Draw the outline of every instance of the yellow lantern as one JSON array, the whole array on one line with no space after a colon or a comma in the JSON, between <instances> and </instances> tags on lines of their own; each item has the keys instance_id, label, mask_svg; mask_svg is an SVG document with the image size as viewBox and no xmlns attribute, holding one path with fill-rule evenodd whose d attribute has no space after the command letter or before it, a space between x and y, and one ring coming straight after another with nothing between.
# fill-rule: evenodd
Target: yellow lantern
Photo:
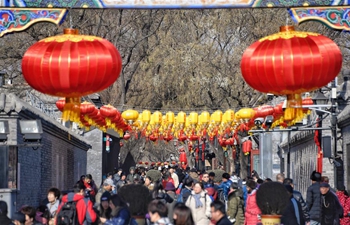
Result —
<instances>
[{"instance_id":1,"label":"yellow lantern","mask_svg":"<svg viewBox=\"0 0 350 225\"><path fill-rule=\"evenodd\" d=\"M166 118L167 122L169 125L173 125L175 120L175 117L173 112L169 111L166 113Z\"/></svg>"},{"instance_id":2,"label":"yellow lantern","mask_svg":"<svg viewBox=\"0 0 350 225\"><path fill-rule=\"evenodd\" d=\"M205 111L201 113L200 116L200 120L201 124L206 125L210 122L210 113L206 111Z\"/></svg>"},{"instance_id":3,"label":"yellow lantern","mask_svg":"<svg viewBox=\"0 0 350 225\"><path fill-rule=\"evenodd\" d=\"M246 123L255 116L255 112L254 109L248 108L243 108L239 110L236 114L236 115L239 119L244 121Z\"/></svg>"},{"instance_id":4,"label":"yellow lantern","mask_svg":"<svg viewBox=\"0 0 350 225\"><path fill-rule=\"evenodd\" d=\"M181 111L177 114L177 122L179 125L179 126L181 130L184 126L186 122L186 113L185 113Z\"/></svg>"},{"instance_id":5,"label":"yellow lantern","mask_svg":"<svg viewBox=\"0 0 350 225\"><path fill-rule=\"evenodd\" d=\"M224 115L226 119L227 122L231 124L234 120L235 118L235 112L233 110L229 109L230 110L225 111Z\"/></svg>"},{"instance_id":6,"label":"yellow lantern","mask_svg":"<svg viewBox=\"0 0 350 225\"><path fill-rule=\"evenodd\" d=\"M218 110L216 111L212 114L210 119L214 124L219 125L221 123L223 114L222 111Z\"/></svg>"},{"instance_id":7,"label":"yellow lantern","mask_svg":"<svg viewBox=\"0 0 350 225\"><path fill-rule=\"evenodd\" d=\"M198 113L196 112L191 112L189 116L189 124L193 126L195 126L198 122Z\"/></svg>"},{"instance_id":8,"label":"yellow lantern","mask_svg":"<svg viewBox=\"0 0 350 225\"><path fill-rule=\"evenodd\" d=\"M139 113L135 110L129 109L125 111L122 114L122 118L128 122L128 124L132 124L138 119Z\"/></svg>"},{"instance_id":9,"label":"yellow lantern","mask_svg":"<svg viewBox=\"0 0 350 225\"><path fill-rule=\"evenodd\" d=\"M148 110L144 110L142 113L142 122L145 123L149 123L151 118L151 112Z\"/></svg>"},{"instance_id":10,"label":"yellow lantern","mask_svg":"<svg viewBox=\"0 0 350 225\"><path fill-rule=\"evenodd\" d=\"M159 127L161 125L162 121L162 113L158 111L156 111L151 115L153 115L154 119L153 117L154 121L154 124Z\"/></svg>"}]
</instances>

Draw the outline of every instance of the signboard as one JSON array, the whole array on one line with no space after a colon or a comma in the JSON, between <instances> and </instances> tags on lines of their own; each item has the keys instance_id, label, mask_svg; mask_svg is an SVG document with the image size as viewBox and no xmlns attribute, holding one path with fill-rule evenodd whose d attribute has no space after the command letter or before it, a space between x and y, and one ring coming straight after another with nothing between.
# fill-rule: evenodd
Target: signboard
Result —
<instances>
[{"instance_id":1,"label":"signboard","mask_svg":"<svg viewBox=\"0 0 350 225\"><path fill-rule=\"evenodd\" d=\"M216 8L254 8L277 7L283 7L288 8L295 7L318 6L341 6L348 5L348 1L336 0L296 0L292 1L280 0L77 0L73 1L61 0L13 0L14 7L48 7L61 8L59 7L68 8L108 8L153 9L159 8L170 9L174 8L177 9L181 8L184 9L193 9Z\"/></svg>"}]
</instances>

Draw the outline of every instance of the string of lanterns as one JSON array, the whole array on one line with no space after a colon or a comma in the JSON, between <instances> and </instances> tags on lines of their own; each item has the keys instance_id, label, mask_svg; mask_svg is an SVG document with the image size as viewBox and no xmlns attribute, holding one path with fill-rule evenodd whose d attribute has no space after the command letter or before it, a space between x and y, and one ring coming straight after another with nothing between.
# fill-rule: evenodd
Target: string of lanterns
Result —
<instances>
[{"instance_id":1,"label":"string of lanterns","mask_svg":"<svg viewBox=\"0 0 350 225\"><path fill-rule=\"evenodd\" d=\"M194 142L208 138L212 142L216 136L221 146L234 145L237 141L237 134L239 131L244 132L256 127L254 122L256 118L264 118L270 115L274 116L274 122L270 128L279 127L286 127L296 123L299 118L289 121L284 121L283 101L276 106L266 105L254 108L242 108L236 112L230 109L223 112L219 110L212 113L205 111L200 113L196 112L187 113L180 111L176 116L174 112L169 111L164 115L159 111L152 112L148 110L144 110L140 112L130 109L121 113L114 107L110 105L104 105L99 109L89 102L83 102L80 106L80 118L77 122L79 126L88 129L92 126L96 127L104 131L108 129L112 129L119 133L126 141L133 136L138 138L140 136L148 139L154 142L161 140L168 142L175 139L181 142L187 141ZM60 99L55 103L59 110L63 111L65 102L65 99ZM302 100L302 105L312 105L314 101L309 97ZM305 117L310 111L305 107L302 112Z\"/></svg>"}]
</instances>

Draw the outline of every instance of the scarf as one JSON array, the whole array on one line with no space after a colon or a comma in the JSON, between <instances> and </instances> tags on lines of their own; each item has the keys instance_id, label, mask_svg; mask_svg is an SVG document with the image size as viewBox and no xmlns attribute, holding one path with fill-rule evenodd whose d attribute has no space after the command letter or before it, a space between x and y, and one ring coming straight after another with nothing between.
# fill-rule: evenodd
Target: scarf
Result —
<instances>
[{"instance_id":1,"label":"scarf","mask_svg":"<svg viewBox=\"0 0 350 225\"><path fill-rule=\"evenodd\" d=\"M204 206L203 205L201 201L200 202L201 194L201 193L197 194L194 194L193 196L195 200L195 208L199 208Z\"/></svg>"}]
</instances>

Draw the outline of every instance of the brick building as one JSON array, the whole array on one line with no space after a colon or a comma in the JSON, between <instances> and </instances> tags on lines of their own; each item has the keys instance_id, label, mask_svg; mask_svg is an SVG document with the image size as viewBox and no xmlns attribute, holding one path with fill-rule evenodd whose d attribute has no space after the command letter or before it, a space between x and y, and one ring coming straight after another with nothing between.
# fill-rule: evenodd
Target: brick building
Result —
<instances>
[{"instance_id":1,"label":"brick building","mask_svg":"<svg viewBox=\"0 0 350 225\"><path fill-rule=\"evenodd\" d=\"M62 190L66 190L71 189L82 173L86 175L87 161L87 152L91 147L84 138L73 132L56 121L12 94L8 94L0 93L0 120L9 122L9 133L5 142L0 142L0 190L1 194L0 200L6 200L10 207L10 213L18 209L25 204L33 206L38 206L42 200L47 196L47 190L51 187L56 187ZM35 120L37 119L41 120L43 132L40 147L30 146L24 142L23 137L20 131L19 120Z\"/></svg>"}]
</instances>

